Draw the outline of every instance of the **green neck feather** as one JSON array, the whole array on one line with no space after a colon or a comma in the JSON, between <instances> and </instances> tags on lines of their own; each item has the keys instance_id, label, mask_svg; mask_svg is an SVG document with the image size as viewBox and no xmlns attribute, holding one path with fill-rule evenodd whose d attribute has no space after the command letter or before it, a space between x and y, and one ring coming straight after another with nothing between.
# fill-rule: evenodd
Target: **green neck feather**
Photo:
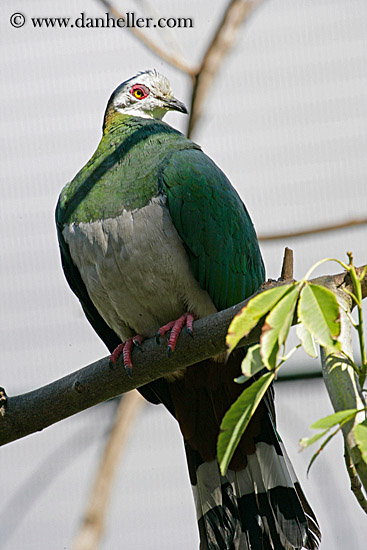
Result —
<instances>
[{"instance_id":1,"label":"green neck feather","mask_svg":"<svg viewBox=\"0 0 367 550\"><path fill-rule=\"evenodd\" d=\"M160 170L167 157L175 150L198 147L173 128L161 121L125 115L113 110L107 109L104 121L103 135L96 151L90 160L67 186L63 189L60 205L64 223L73 223L88 222L119 216L125 208L130 211L144 206L160 192L159 179Z\"/></svg>"}]
</instances>

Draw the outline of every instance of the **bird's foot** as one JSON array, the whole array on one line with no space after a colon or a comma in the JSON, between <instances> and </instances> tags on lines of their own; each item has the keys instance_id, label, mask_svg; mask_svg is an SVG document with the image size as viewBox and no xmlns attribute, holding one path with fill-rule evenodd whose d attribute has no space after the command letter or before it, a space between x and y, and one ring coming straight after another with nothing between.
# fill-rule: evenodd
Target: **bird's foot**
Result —
<instances>
[{"instance_id":1,"label":"bird's foot","mask_svg":"<svg viewBox=\"0 0 367 550\"><path fill-rule=\"evenodd\" d=\"M128 375L132 378L133 376L132 369L133 371L132 357L131 359L132 350L134 345L141 349L141 344L144 339L144 337L140 335L135 335L134 337L130 337L124 342L118 345L112 353L110 357L110 363L114 366L122 353L124 367Z\"/></svg>"},{"instance_id":2,"label":"bird's foot","mask_svg":"<svg viewBox=\"0 0 367 550\"><path fill-rule=\"evenodd\" d=\"M172 321L161 327L158 331L156 335L156 339L158 344L160 343L160 338L165 335L168 331L172 331L171 332L169 339L167 352L169 357L174 350L179 336L184 325L186 325L187 331L191 337L193 334L193 326L194 316L190 313L186 313L174 321Z\"/></svg>"}]
</instances>

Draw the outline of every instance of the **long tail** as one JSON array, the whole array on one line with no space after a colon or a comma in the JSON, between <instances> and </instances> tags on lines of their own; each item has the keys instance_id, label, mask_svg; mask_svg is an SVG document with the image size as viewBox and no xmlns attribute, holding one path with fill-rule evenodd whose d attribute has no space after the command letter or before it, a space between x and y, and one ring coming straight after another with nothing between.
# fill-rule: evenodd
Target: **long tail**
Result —
<instances>
[{"instance_id":1,"label":"long tail","mask_svg":"<svg viewBox=\"0 0 367 550\"><path fill-rule=\"evenodd\" d=\"M222 416L243 388L233 382L237 360L224 366L209 362L188 369L184 378L170 385L172 399L185 441L186 454L196 507L200 536L200 550L291 550L300 549L317 550L321 537L317 520L303 493L275 426L275 416L273 404L273 389L269 391L259 406L242 438L225 476L221 476L216 456L216 441Z\"/></svg>"},{"instance_id":2,"label":"long tail","mask_svg":"<svg viewBox=\"0 0 367 550\"><path fill-rule=\"evenodd\" d=\"M248 456L247 466L242 470L228 470L225 476L220 475L219 465L216 459L209 462L203 462L199 454L186 445L186 451L197 514L200 537L200 550L291 550L304 548L317 550L321 536L317 521L303 494L302 490L292 470L288 470L285 455L279 455L275 448L265 443L258 443L254 454Z\"/></svg>"}]
</instances>

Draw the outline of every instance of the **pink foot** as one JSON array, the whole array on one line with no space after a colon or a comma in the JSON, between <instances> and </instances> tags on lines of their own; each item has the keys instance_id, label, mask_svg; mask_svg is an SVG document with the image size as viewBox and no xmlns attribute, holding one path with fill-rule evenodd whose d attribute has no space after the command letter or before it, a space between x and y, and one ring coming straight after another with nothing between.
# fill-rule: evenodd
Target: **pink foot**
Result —
<instances>
[{"instance_id":1,"label":"pink foot","mask_svg":"<svg viewBox=\"0 0 367 550\"><path fill-rule=\"evenodd\" d=\"M186 325L187 330L191 337L193 334L193 326L194 316L190 313L186 313L174 321L172 321L161 327L158 331L156 337L157 343L160 343L160 338L166 334L167 332L171 330L171 332L168 344L168 351L167 349L168 357L174 351L178 338L184 325Z\"/></svg>"},{"instance_id":2,"label":"pink foot","mask_svg":"<svg viewBox=\"0 0 367 550\"><path fill-rule=\"evenodd\" d=\"M123 361L124 367L128 375L132 378L133 375L132 370L133 368L131 356L133 347L135 345L139 348L144 338L144 337L140 335L136 335L136 336L129 338L124 342L118 345L112 353L110 357L110 364L111 362L114 366L122 353L123 357Z\"/></svg>"}]
</instances>

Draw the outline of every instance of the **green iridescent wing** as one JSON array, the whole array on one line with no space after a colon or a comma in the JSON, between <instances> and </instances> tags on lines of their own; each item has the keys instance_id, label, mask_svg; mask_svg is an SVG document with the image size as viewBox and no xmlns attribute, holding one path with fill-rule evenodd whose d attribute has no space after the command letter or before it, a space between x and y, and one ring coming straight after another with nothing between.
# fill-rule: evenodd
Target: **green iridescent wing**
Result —
<instances>
[{"instance_id":1,"label":"green iridescent wing","mask_svg":"<svg viewBox=\"0 0 367 550\"><path fill-rule=\"evenodd\" d=\"M203 289L207 290L217 309L224 309L241 301L255 292L264 280L265 272L254 228L245 206L225 175L202 151L195 149L187 149L172 153L161 172L161 185L168 199L168 207L174 224L186 247L193 272Z\"/></svg>"}]
</instances>

